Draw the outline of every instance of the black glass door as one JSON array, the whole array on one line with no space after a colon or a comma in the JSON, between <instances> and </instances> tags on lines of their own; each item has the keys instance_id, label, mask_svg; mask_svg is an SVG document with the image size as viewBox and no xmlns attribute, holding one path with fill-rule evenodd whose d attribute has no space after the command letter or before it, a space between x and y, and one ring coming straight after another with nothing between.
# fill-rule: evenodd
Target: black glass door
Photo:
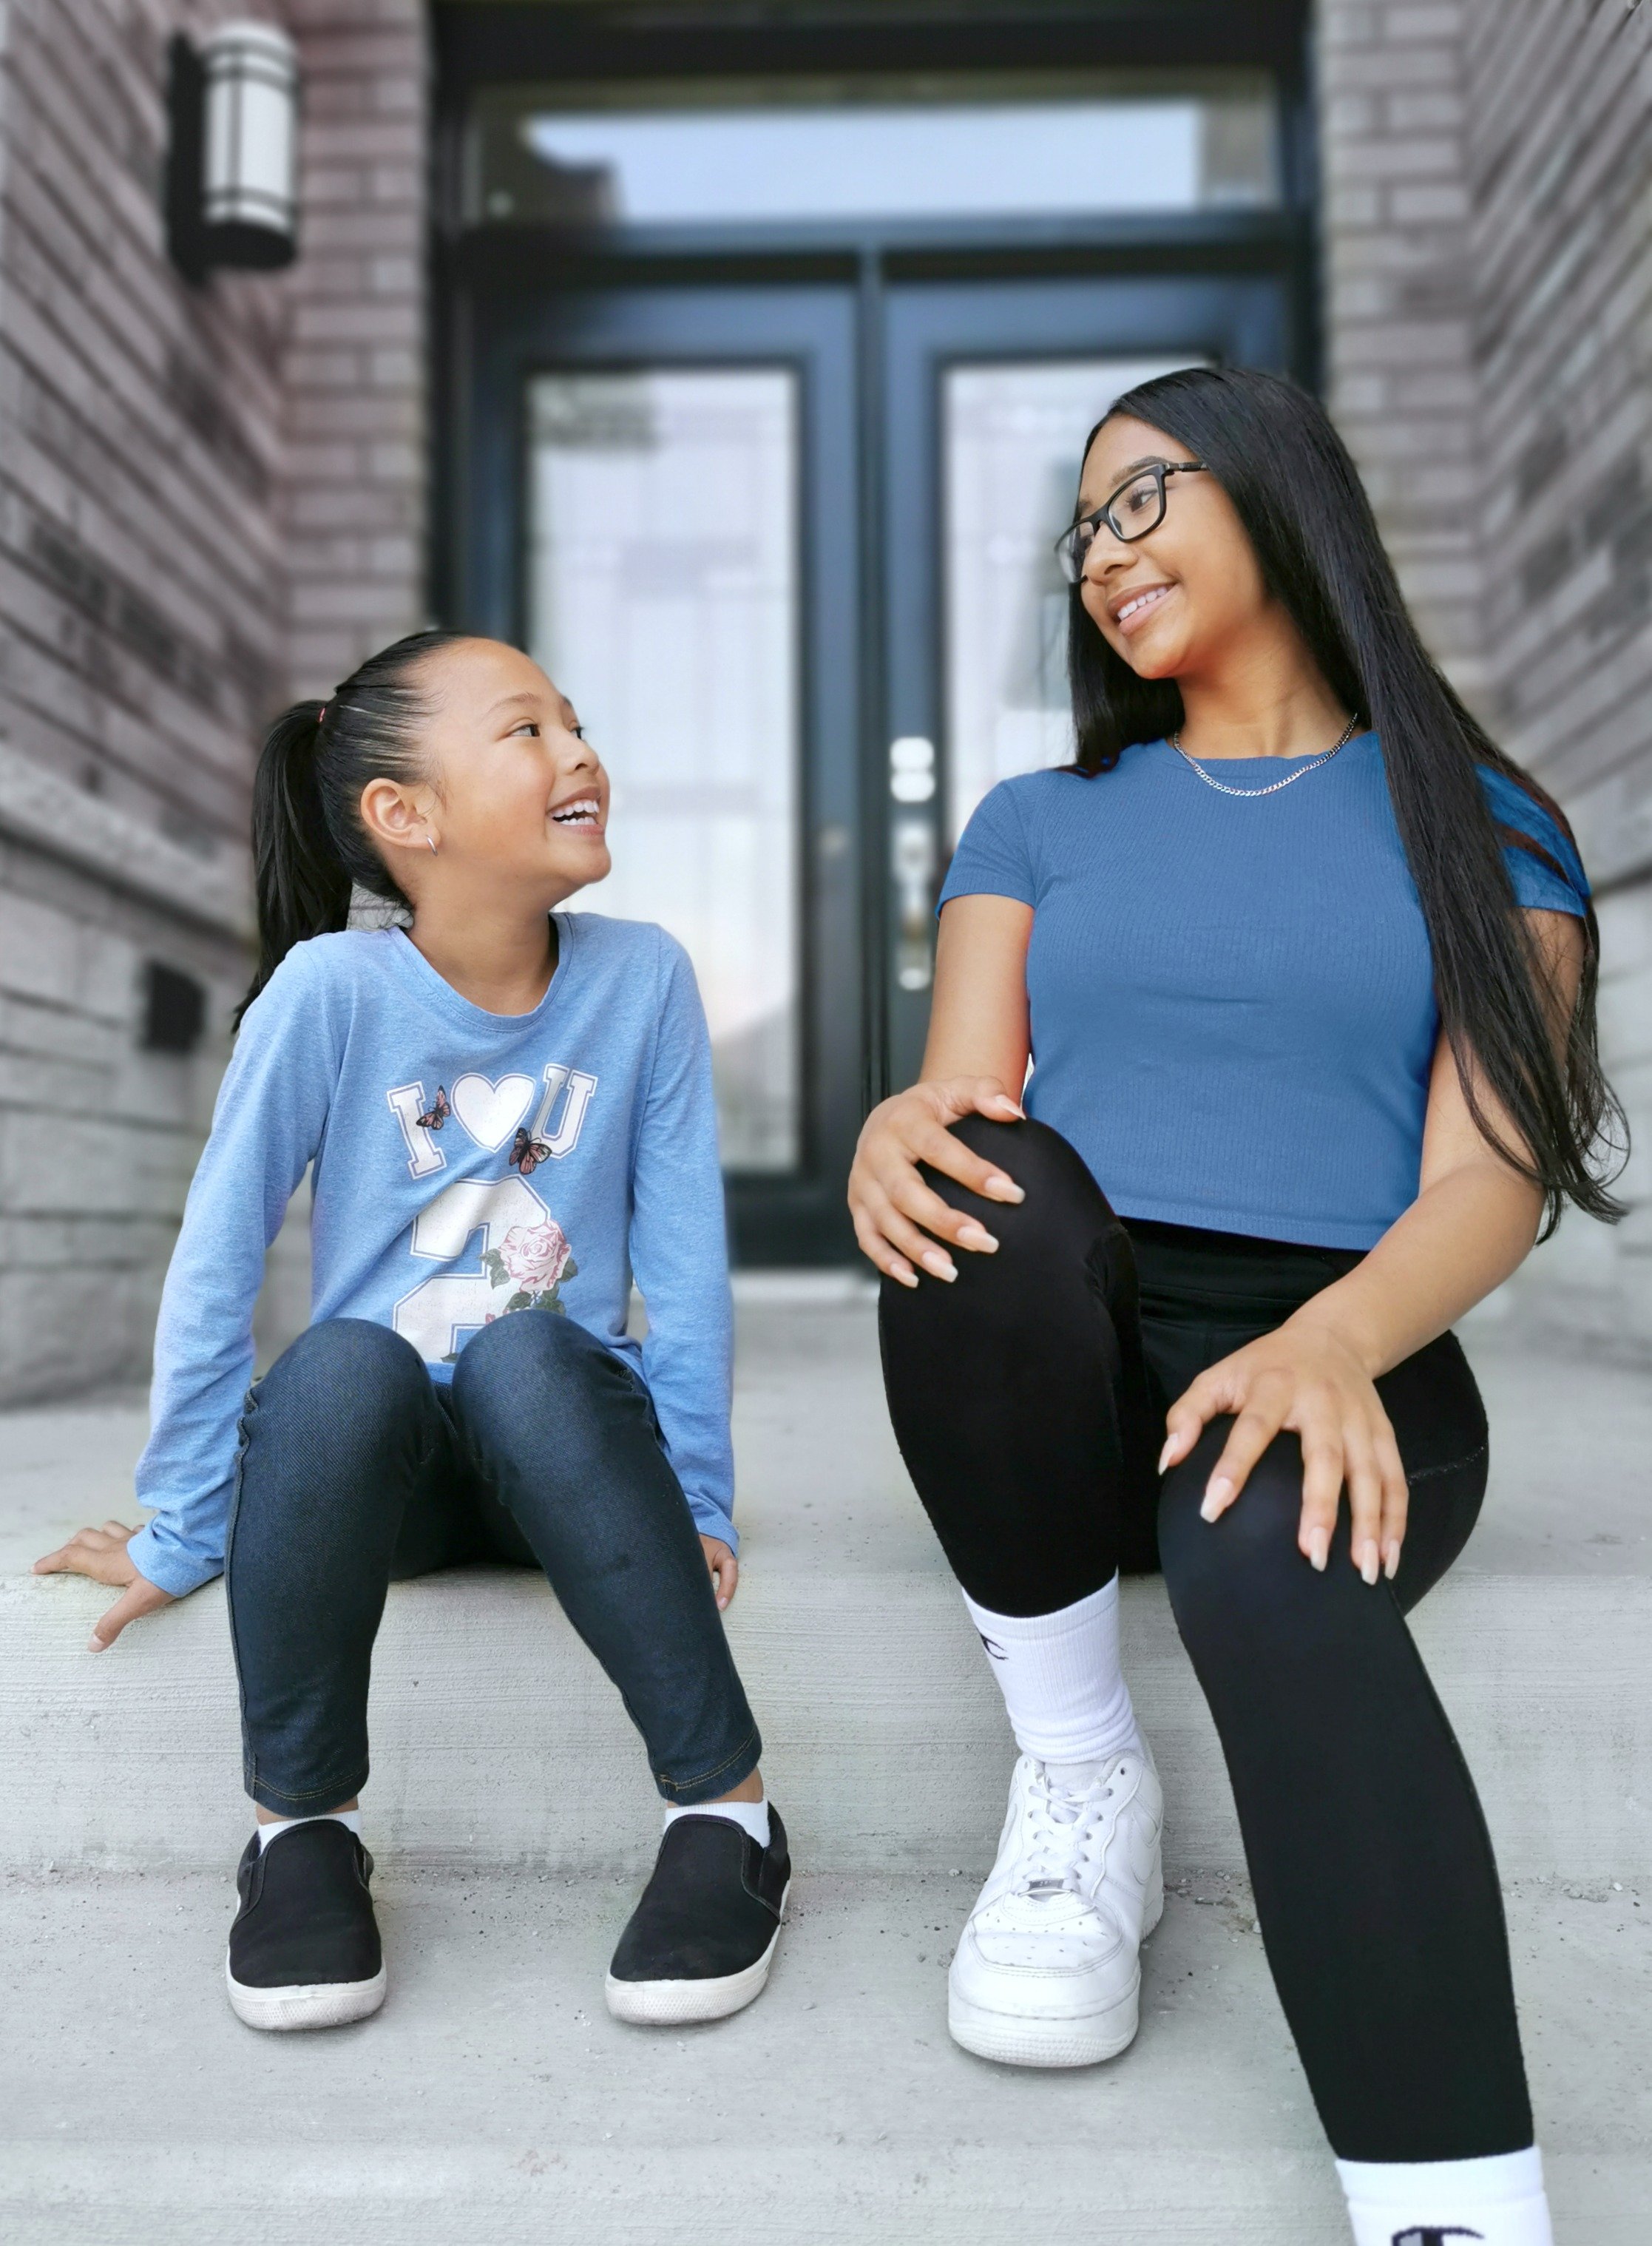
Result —
<instances>
[{"instance_id":1,"label":"black glass door","mask_svg":"<svg viewBox=\"0 0 1652 2246\"><path fill-rule=\"evenodd\" d=\"M975 804L1000 778L1063 761L1072 752L1064 658L1069 599L1050 549L1071 515L1084 434L1124 388L1175 365L1222 361L1286 369L1292 357L1288 295L1277 276L1017 276L1004 275L908 282L889 289L883 312L884 527L882 539L887 711L887 1062L891 1083L909 1082L918 1070L928 1019L935 894L948 855Z\"/></svg>"},{"instance_id":2,"label":"black glass door","mask_svg":"<svg viewBox=\"0 0 1652 2246\"><path fill-rule=\"evenodd\" d=\"M1288 261L1227 273L1208 253L1186 274L988 267L935 275L918 258L864 256L841 277L788 277L753 257L676 266L665 255L545 271L520 252L466 279L452 392L456 569L448 615L529 646L575 700L615 778L614 875L581 904L669 927L693 956L710 1022L737 1252L750 1263L846 1262L853 1253L841 1188L867 1103L916 1074L928 1017L935 892L949 849L973 806L998 779L1071 754L1064 662L1065 596L1050 548L1070 513L1084 433L1122 388L1169 365L1221 360L1285 367L1297 358Z\"/></svg>"},{"instance_id":3,"label":"black glass door","mask_svg":"<svg viewBox=\"0 0 1652 2246\"><path fill-rule=\"evenodd\" d=\"M841 1185L860 1118L866 1043L862 817L856 328L853 290L830 285L635 285L501 290L485 301L469 388L468 578L459 603L471 622L527 646L574 701L614 779L613 875L579 906L662 922L688 947L708 1011L737 1248L746 1261L817 1261L845 1252Z\"/></svg>"}]
</instances>

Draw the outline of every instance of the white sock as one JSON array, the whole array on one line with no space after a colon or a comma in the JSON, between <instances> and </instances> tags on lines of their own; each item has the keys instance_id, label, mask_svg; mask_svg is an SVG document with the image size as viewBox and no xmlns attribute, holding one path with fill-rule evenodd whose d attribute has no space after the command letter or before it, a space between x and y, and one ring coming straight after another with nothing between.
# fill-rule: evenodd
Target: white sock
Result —
<instances>
[{"instance_id":1,"label":"white sock","mask_svg":"<svg viewBox=\"0 0 1652 2246\"><path fill-rule=\"evenodd\" d=\"M1347 2198L1356 2246L1451 2246L1454 2240L1481 2240L1487 2246L1553 2246L1540 2151L1534 2147L1517 2153L1462 2161L1416 2163L1372 2163L1337 2161L1337 2168Z\"/></svg>"},{"instance_id":2,"label":"white sock","mask_svg":"<svg viewBox=\"0 0 1652 2246\"><path fill-rule=\"evenodd\" d=\"M1030 1617L997 1616L965 1596L965 1603L989 1657L1019 1748L1029 1756L1055 1766L1080 1766L1103 1761L1118 1752L1144 1746L1120 1664L1118 1644L1118 1580L1116 1576L1098 1590L1058 1612Z\"/></svg>"},{"instance_id":3,"label":"white sock","mask_svg":"<svg viewBox=\"0 0 1652 2246\"><path fill-rule=\"evenodd\" d=\"M768 1804L765 1799L756 1802L728 1801L666 1807L663 1829L667 1829L679 1818L690 1815L711 1815L724 1818L738 1825L766 1848L771 1841L771 1827Z\"/></svg>"},{"instance_id":4,"label":"white sock","mask_svg":"<svg viewBox=\"0 0 1652 2246\"><path fill-rule=\"evenodd\" d=\"M338 1821L359 1838L362 1827L360 1810L349 1810L259 1822L256 1828L260 1838L261 1852L269 1847L274 1839L300 1825L317 1821Z\"/></svg>"}]
</instances>

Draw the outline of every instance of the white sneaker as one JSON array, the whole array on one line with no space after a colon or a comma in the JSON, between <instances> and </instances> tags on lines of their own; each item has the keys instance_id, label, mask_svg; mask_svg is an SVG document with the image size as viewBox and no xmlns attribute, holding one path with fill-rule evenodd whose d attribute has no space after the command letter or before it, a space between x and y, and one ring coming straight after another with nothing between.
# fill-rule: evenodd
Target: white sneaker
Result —
<instances>
[{"instance_id":1,"label":"white sneaker","mask_svg":"<svg viewBox=\"0 0 1652 2246\"><path fill-rule=\"evenodd\" d=\"M1125 2049L1138 2032L1139 1979L1139 1947L1163 1915L1162 1789L1149 1753L1121 1752L1083 1793L1070 1793L1052 1783L1044 1764L1023 1755L1016 1765L996 1862L963 1930L948 1975L948 2025L954 2039L973 2053L1005 2063L1042 2066L1084 2066L1109 2059Z\"/></svg>"}]
</instances>

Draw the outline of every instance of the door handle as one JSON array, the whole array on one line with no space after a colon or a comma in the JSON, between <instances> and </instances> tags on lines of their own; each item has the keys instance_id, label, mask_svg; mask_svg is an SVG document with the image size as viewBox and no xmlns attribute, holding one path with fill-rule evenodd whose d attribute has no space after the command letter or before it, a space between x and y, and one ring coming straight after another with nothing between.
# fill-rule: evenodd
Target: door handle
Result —
<instances>
[{"instance_id":1,"label":"door handle","mask_svg":"<svg viewBox=\"0 0 1652 2246\"><path fill-rule=\"evenodd\" d=\"M918 811L915 807L932 803L936 793L935 745L923 737L903 736L891 743L889 785L892 799L903 807L891 823L891 872L897 895L896 977L900 989L915 992L928 988L933 979L933 895L938 854L934 813Z\"/></svg>"}]
</instances>

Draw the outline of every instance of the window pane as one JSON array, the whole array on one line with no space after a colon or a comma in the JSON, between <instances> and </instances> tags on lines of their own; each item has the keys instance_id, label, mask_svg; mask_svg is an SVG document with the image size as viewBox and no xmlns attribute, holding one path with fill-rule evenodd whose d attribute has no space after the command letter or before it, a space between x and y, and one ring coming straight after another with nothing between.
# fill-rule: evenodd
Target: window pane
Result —
<instances>
[{"instance_id":1,"label":"window pane","mask_svg":"<svg viewBox=\"0 0 1652 2246\"><path fill-rule=\"evenodd\" d=\"M614 781L613 875L578 902L597 912L660 922L686 945L695 965L710 1025L725 1166L737 1170L784 1171L799 1161L796 602L797 396L788 369L542 374L530 382L530 646L576 707Z\"/></svg>"},{"instance_id":2,"label":"window pane","mask_svg":"<svg viewBox=\"0 0 1652 2246\"><path fill-rule=\"evenodd\" d=\"M1267 80L1253 77L1151 90L1085 90L1081 78L1013 99L999 85L987 99L936 83L921 100L857 92L826 102L795 84L787 100L772 87L724 87L721 102L683 105L667 89L623 109L580 103L578 88L541 101L519 90L481 96L475 115L469 216L474 219L541 219L576 225L827 221L1122 212L1271 204L1278 200L1275 94Z\"/></svg>"},{"instance_id":3,"label":"window pane","mask_svg":"<svg viewBox=\"0 0 1652 2246\"><path fill-rule=\"evenodd\" d=\"M1069 761L1075 752L1066 672L1068 593L1052 545L1072 516L1085 436L1116 397L1141 381L1191 361L1185 357L1153 360L1094 359L955 366L947 371L944 391L945 530L948 808L954 841L986 791L1004 777Z\"/></svg>"}]
</instances>

